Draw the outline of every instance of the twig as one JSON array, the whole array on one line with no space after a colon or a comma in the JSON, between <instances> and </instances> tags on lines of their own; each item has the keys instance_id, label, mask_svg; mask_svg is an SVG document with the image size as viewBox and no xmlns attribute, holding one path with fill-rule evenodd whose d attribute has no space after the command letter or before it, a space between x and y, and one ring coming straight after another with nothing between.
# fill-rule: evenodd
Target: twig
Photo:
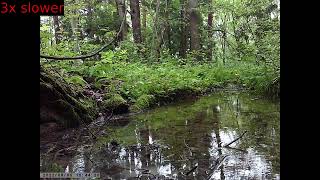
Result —
<instances>
[{"instance_id":1,"label":"twig","mask_svg":"<svg viewBox=\"0 0 320 180\"><path fill-rule=\"evenodd\" d=\"M113 111L112 111L110 116L106 119L103 121L105 121L103 125L99 127L98 131L94 134L97 135L102 129L106 124L107 126L107 124L109 121L113 116Z\"/></svg>"},{"instance_id":2,"label":"twig","mask_svg":"<svg viewBox=\"0 0 320 180\"><path fill-rule=\"evenodd\" d=\"M225 159L227 156L230 156L228 155L225 155L221 156L217 159L215 164L212 168L212 171L209 175L207 179L208 180L209 180L215 171L215 170L219 168L219 167Z\"/></svg>"},{"instance_id":3,"label":"twig","mask_svg":"<svg viewBox=\"0 0 320 180\"><path fill-rule=\"evenodd\" d=\"M228 147L224 147L226 148L239 151L246 153L247 153L247 151L242 149L232 147L226 146Z\"/></svg>"},{"instance_id":4,"label":"twig","mask_svg":"<svg viewBox=\"0 0 320 180\"><path fill-rule=\"evenodd\" d=\"M246 132L247 134L247 131L245 131L245 132L240 135L240 136L229 143L223 146L224 147L226 147L232 144L237 141L245 135Z\"/></svg>"},{"instance_id":5,"label":"twig","mask_svg":"<svg viewBox=\"0 0 320 180\"><path fill-rule=\"evenodd\" d=\"M192 152L190 148L187 144L184 138L184 143L185 145L188 149L190 153L190 156L192 156Z\"/></svg>"},{"instance_id":6,"label":"twig","mask_svg":"<svg viewBox=\"0 0 320 180\"><path fill-rule=\"evenodd\" d=\"M186 177L187 176L191 173L196 170L198 166L196 166L191 169L191 170L186 173Z\"/></svg>"}]
</instances>

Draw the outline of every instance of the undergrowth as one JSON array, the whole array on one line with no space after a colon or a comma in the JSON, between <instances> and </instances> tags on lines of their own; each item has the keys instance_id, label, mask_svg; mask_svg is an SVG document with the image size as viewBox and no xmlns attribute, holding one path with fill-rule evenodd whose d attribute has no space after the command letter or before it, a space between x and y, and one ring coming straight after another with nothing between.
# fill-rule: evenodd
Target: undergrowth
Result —
<instances>
[{"instance_id":1,"label":"undergrowth","mask_svg":"<svg viewBox=\"0 0 320 180\"><path fill-rule=\"evenodd\" d=\"M234 84L254 91L258 93L265 93L270 90L270 87L277 87L274 84L279 75L265 66L259 66L253 63L247 62L231 62L226 65L215 63L193 63L185 61L182 62L174 58L163 59L159 62L147 63L139 62L130 60L126 51L119 50L114 52L110 51L103 53L101 61L95 61L80 63L65 61L52 64L49 66L58 67L66 81L78 85L82 87L89 83L94 87L98 89L106 89L107 93L115 93L119 94L129 102L137 105L132 109L142 109L150 106L163 97L176 92L203 93L212 88L223 88L230 84ZM91 80L92 82L86 82L85 78L87 81ZM154 97L159 97L156 101Z\"/></svg>"}]
</instances>

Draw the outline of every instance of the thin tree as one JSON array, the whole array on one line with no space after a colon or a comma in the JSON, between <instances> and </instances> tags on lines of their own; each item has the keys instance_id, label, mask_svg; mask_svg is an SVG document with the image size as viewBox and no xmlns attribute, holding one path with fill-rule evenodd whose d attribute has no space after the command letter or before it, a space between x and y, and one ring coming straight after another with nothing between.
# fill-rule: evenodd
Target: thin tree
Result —
<instances>
[{"instance_id":1,"label":"thin tree","mask_svg":"<svg viewBox=\"0 0 320 180\"><path fill-rule=\"evenodd\" d=\"M213 33L212 29L213 25L213 15L212 6L212 2L213 1L209 0L208 9L209 13L208 11L208 39L209 37L208 48L207 58L210 62L212 60L213 42L212 37L213 39Z\"/></svg>"},{"instance_id":2,"label":"thin tree","mask_svg":"<svg viewBox=\"0 0 320 180\"><path fill-rule=\"evenodd\" d=\"M198 0L189 0L189 4L190 22L190 33L191 37L190 42L191 40L190 45L191 51L195 50L199 50L200 48L200 38L199 29L200 19L199 14L197 9L198 7Z\"/></svg>"},{"instance_id":3,"label":"thin tree","mask_svg":"<svg viewBox=\"0 0 320 180\"><path fill-rule=\"evenodd\" d=\"M146 41L146 37L147 25L147 12L146 3L145 5L146 1L145 0L141 0L142 16L142 31L143 33L142 38L144 42Z\"/></svg>"},{"instance_id":4,"label":"thin tree","mask_svg":"<svg viewBox=\"0 0 320 180\"><path fill-rule=\"evenodd\" d=\"M141 31L140 14L140 9L139 0L130 0L130 4L131 16L132 26L134 42L137 43L141 43L142 41Z\"/></svg>"},{"instance_id":5,"label":"thin tree","mask_svg":"<svg viewBox=\"0 0 320 180\"><path fill-rule=\"evenodd\" d=\"M119 16L120 21L121 23L124 19L125 23L123 24L125 24L122 28L121 33L119 38L119 42L120 41L126 40L125 39L127 35L127 31L128 31L126 24L126 7L125 0L116 0L117 11Z\"/></svg>"},{"instance_id":6,"label":"thin tree","mask_svg":"<svg viewBox=\"0 0 320 180\"><path fill-rule=\"evenodd\" d=\"M186 4L186 0L182 0L181 3L180 17L181 19L181 31L180 46L179 53L180 57L184 58L186 57L187 45L187 21Z\"/></svg>"},{"instance_id":7,"label":"thin tree","mask_svg":"<svg viewBox=\"0 0 320 180\"><path fill-rule=\"evenodd\" d=\"M55 40L56 44L59 44L60 42L60 25L58 16L53 16L54 33Z\"/></svg>"}]
</instances>

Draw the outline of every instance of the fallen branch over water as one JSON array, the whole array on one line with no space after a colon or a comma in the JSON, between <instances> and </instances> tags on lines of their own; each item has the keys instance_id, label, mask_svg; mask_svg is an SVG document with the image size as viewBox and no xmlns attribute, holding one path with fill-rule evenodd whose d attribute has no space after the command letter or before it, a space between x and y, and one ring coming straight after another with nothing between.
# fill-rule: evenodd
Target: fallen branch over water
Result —
<instances>
[{"instance_id":1,"label":"fallen branch over water","mask_svg":"<svg viewBox=\"0 0 320 180\"><path fill-rule=\"evenodd\" d=\"M227 146L227 147L224 148L240 151L245 153L249 153L245 150L241 149Z\"/></svg>"},{"instance_id":2,"label":"fallen branch over water","mask_svg":"<svg viewBox=\"0 0 320 180\"><path fill-rule=\"evenodd\" d=\"M189 170L186 174L187 177L188 175L196 170L198 166L193 167L190 171Z\"/></svg>"},{"instance_id":3,"label":"fallen branch over water","mask_svg":"<svg viewBox=\"0 0 320 180\"><path fill-rule=\"evenodd\" d=\"M240 139L248 132L246 130L245 132L240 135L240 136L229 143L223 146L223 147L227 147Z\"/></svg>"},{"instance_id":4,"label":"fallen branch over water","mask_svg":"<svg viewBox=\"0 0 320 180\"><path fill-rule=\"evenodd\" d=\"M213 174L220 166L223 162L227 156L230 156L228 155L221 155L216 161L215 165L211 168L209 169L211 169L211 173L209 173L209 175L207 179L208 180L210 180L212 175L213 175Z\"/></svg>"}]
</instances>

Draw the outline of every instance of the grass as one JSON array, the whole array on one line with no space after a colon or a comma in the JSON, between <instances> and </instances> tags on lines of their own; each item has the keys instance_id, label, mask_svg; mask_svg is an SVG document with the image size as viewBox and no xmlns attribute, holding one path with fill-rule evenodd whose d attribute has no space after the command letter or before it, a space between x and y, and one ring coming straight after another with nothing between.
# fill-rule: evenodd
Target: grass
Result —
<instances>
[{"instance_id":1,"label":"grass","mask_svg":"<svg viewBox=\"0 0 320 180\"><path fill-rule=\"evenodd\" d=\"M78 83L82 86L85 84L82 78L74 78L75 75L82 76L88 78L94 79L92 83L96 88L106 87L110 92L119 94L132 105L135 105L133 109L139 110L147 108L155 104L169 96L173 96L180 92L185 92L191 94L200 94L208 91L209 89L217 87L223 88L230 84L233 84L244 87L259 93L263 93L268 90L277 75L263 66L258 66L252 63L238 62L240 63L231 63L227 65L223 65L215 63L207 63L203 64L197 63L190 63L182 64L176 61L166 61L159 63L154 63L150 64L138 62L131 62L121 61L121 58L116 61L106 59L89 64L71 65L65 62L56 65L63 69L64 74L68 74L67 79L73 83Z\"/></svg>"}]
</instances>

